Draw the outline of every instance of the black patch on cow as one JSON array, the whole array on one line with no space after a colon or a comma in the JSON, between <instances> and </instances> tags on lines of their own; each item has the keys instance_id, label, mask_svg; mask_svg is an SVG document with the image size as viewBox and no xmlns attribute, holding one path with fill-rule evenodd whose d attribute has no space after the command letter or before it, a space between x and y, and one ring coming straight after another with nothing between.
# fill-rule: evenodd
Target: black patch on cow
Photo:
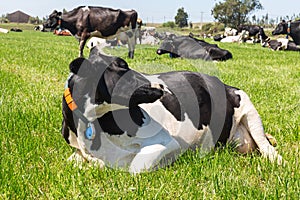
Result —
<instances>
[{"instance_id":1,"label":"black patch on cow","mask_svg":"<svg viewBox=\"0 0 300 200\"><path fill-rule=\"evenodd\" d=\"M202 74L191 72L170 72L159 75L159 78L163 80L167 84L168 88L173 94L166 93L161 99L162 103L169 112L179 121L184 121L185 119L184 113L190 118L194 126L200 131L203 127L209 125L214 135L214 142L217 143L225 144L229 136L232 125L232 117L234 113L234 108L240 107L240 95L235 94L236 88L224 85L218 78ZM222 91L226 96L220 96L217 91ZM213 122L211 120L213 115L213 119L217 121ZM218 121L223 122L223 126Z\"/></svg>"},{"instance_id":2,"label":"black patch on cow","mask_svg":"<svg viewBox=\"0 0 300 200\"><path fill-rule=\"evenodd\" d=\"M104 132L108 133L110 135L120 135L124 134L125 131L129 137L134 136L135 136L138 129L143 123L143 121L144 117L142 112L139 107L132 107L134 108L127 109L123 109L119 110L111 111L107 113L100 118L98 118L98 121L101 129L99 130L98 128L97 133Z\"/></svg>"},{"instance_id":3,"label":"black patch on cow","mask_svg":"<svg viewBox=\"0 0 300 200\"><path fill-rule=\"evenodd\" d=\"M211 109L210 101L210 97L205 87L205 83L203 79L197 74L192 72L169 72L169 73L160 74L159 78L163 80L168 86L168 88L173 94L166 93L161 100L161 101L166 108L168 110L175 116L178 121L184 121L185 119L184 114L186 113L189 117L193 123L196 128L201 129L203 125L209 124L210 118L210 107Z\"/></svg>"},{"instance_id":4,"label":"black patch on cow","mask_svg":"<svg viewBox=\"0 0 300 200\"><path fill-rule=\"evenodd\" d=\"M254 25L240 25L237 27L238 33L240 33L244 30L249 32L249 36L252 37L250 36L255 36L259 33L260 29L260 26Z\"/></svg>"}]
</instances>

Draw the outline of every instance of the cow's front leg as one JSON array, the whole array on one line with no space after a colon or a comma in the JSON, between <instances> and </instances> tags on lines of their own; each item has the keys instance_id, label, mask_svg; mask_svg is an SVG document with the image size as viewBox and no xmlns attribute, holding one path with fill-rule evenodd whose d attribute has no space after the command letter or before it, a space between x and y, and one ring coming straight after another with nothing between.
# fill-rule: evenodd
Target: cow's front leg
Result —
<instances>
[{"instance_id":1,"label":"cow's front leg","mask_svg":"<svg viewBox=\"0 0 300 200\"><path fill-rule=\"evenodd\" d=\"M81 168L84 166L81 164L86 163L87 163L91 165L96 167L103 168L105 167L105 163L101 160L97 158L93 157L89 155L83 155L83 153L78 149L66 160L75 164L74 165L80 168Z\"/></svg>"}]
</instances>

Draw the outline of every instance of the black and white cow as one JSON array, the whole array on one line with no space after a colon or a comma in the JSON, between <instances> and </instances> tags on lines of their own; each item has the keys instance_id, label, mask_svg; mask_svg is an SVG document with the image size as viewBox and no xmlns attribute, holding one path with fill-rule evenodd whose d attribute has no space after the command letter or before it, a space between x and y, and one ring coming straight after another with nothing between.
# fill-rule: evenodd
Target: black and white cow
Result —
<instances>
[{"instance_id":1,"label":"black and white cow","mask_svg":"<svg viewBox=\"0 0 300 200\"><path fill-rule=\"evenodd\" d=\"M272 31L272 35L286 34L287 36L291 36L296 45L300 45L300 20L292 22L291 21L287 22L284 19L282 22L278 24L274 31Z\"/></svg>"},{"instance_id":2,"label":"black and white cow","mask_svg":"<svg viewBox=\"0 0 300 200\"><path fill-rule=\"evenodd\" d=\"M259 34L260 26L254 25L239 25L237 29L238 31L238 33L240 33L244 30L248 31L249 33L249 37L256 36L257 36L258 32Z\"/></svg>"},{"instance_id":3,"label":"black and white cow","mask_svg":"<svg viewBox=\"0 0 300 200\"><path fill-rule=\"evenodd\" d=\"M103 38L107 38L112 37L116 34L121 31L132 30L127 32L128 36L128 46L129 50L128 55L129 58L134 58L135 38L134 34L137 23L137 12L134 10L125 11L118 9L117 10L109 8L88 6L81 6L76 8L71 11L64 13L58 12L55 10L50 14L48 20L42 25L46 28L54 28L58 27L68 29L73 35L78 37L79 41L79 57L83 57L83 50L86 42L90 37L94 36Z\"/></svg>"},{"instance_id":4,"label":"black and white cow","mask_svg":"<svg viewBox=\"0 0 300 200\"><path fill-rule=\"evenodd\" d=\"M238 29L238 33L240 33L244 30L248 32L248 37L249 37L248 39L252 38L253 42L255 43L259 42L259 37L258 35L260 30L260 26L256 25L239 25L237 29Z\"/></svg>"},{"instance_id":5,"label":"black and white cow","mask_svg":"<svg viewBox=\"0 0 300 200\"><path fill-rule=\"evenodd\" d=\"M268 47L272 49L272 50L276 50L276 51L280 50L295 51L300 51L300 47L296 45L294 41L290 41L289 39L283 38L279 38L277 39L270 40L262 47Z\"/></svg>"},{"instance_id":6,"label":"black and white cow","mask_svg":"<svg viewBox=\"0 0 300 200\"><path fill-rule=\"evenodd\" d=\"M232 53L227 50L222 49L220 48L215 44L211 44L193 37L192 35L188 36L177 36L170 38L165 39L157 50L157 54L160 55L167 53L169 53L172 58L178 58L176 57L195 59L211 60L224 61L232 58Z\"/></svg>"},{"instance_id":7,"label":"black and white cow","mask_svg":"<svg viewBox=\"0 0 300 200\"><path fill-rule=\"evenodd\" d=\"M68 144L78 149L69 159L83 158L89 161L94 161L109 167L125 169L132 173L137 173L154 169L165 166L175 161L177 157L188 149L194 149L198 147L204 151L209 151L219 144L230 142L236 143L238 152L248 153L258 149L264 157L281 164L282 158L270 144L264 132L262 122L257 111L244 91L224 84L217 78L203 74L187 71L176 71L150 75L142 74L130 69L125 61L121 58L102 55L97 47L93 47L88 59L78 58L70 63L71 74L67 80L64 95L62 102L63 114L62 134Z\"/></svg>"},{"instance_id":8,"label":"black and white cow","mask_svg":"<svg viewBox=\"0 0 300 200\"><path fill-rule=\"evenodd\" d=\"M262 27L260 30L261 45L264 47L268 47L272 49L273 50L277 50L275 51L281 50L296 51L300 51L300 47L296 45L297 44L293 41L288 40L290 39L284 38L270 39L265 33Z\"/></svg>"}]
</instances>

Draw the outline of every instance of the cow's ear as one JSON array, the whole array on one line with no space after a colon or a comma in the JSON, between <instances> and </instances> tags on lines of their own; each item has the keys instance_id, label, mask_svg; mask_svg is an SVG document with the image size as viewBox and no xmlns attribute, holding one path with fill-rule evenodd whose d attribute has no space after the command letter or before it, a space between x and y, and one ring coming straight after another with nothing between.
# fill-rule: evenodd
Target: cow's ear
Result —
<instances>
[{"instance_id":1,"label":"cow's ear","mask_svg":"<svg viewBox=\"0 0 300 200\"><path fill-rule=\"evenodd\" d=\"M284 20L282 20L282 23L286 23L286 21Z\"/></svg>"},{"instance_id":2,"label":"cow's ear","mask_svg":"<svg viewBox=\"0 0 300 200\"><path fill-rule=\"evenodd\" d=\"M71 72L80 76L88 76L88 73L89 75L92 69L93 71L92 65L89 60L88 60L84 58L80 57L81 58L77 58L70 63L69 67Z\"/></svg>"},{"instance_id":3,"label":"cow's ear","mask_svg":"<svg viewBox=\"0 0 300 200\"><path fill-rule=\"evenodd\" d=\"M60 16L62 15L62 12L59 12L57 13L59 17Z\"/></svg>"}]
</instances>

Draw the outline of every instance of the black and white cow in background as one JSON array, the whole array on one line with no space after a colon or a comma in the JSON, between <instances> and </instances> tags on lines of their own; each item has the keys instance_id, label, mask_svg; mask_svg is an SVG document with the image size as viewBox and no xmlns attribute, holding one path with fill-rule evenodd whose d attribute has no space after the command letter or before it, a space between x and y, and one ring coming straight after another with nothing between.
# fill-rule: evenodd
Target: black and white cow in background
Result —
<instances>
[{"instance_id":1,"label":"black and white cow in background","mask_svg":"<svg viewBox=\"0 0 300 200\"><path fill-rule=\"evenodd\" d=\"M258 33L259 35L260 26L254 25L239 25L237 29L238 31L238 33L240 33L244 30L248 32L249 34L248 33L249 38L253 38L253 43L255 43L259 42L259 38Z\"/></svg>"},{"instance_id":2,"label":"black and white cow in background","mask_svg":"<svg viewBox=\"0 0 300 200\"><path fill-rule=\"evenodd\" d=\"M281 50L298 51L300 51L300 47L298 47L294 41L290 41L289 39L285 38L270 39L265 33L263 28L261 26L259 36L260 34L261 45L264 47L268 47L272 49L273 50L277 50L275 51Z\"/></svg>"},{"instance_id":3,"label":"black and white cow in background","mask_svg":"<svg viewBox=\"0 0 300 200\"><path fill-rule=\"evenodd\" d=\"M46 31L43 25L38 25L34 27L34 30L37 31L46 32Z\"/></svg>"},{"instance_id":4,"label":"black and white cow in background","mask_svg":"<svg viewBox=\"0 0 300 200\"><path fill-rule=\"evenodd\" d=\"M198 147L204 151L209 151L217 145L233 142L237 145L237 150L242 153L248 153L258 149L263 156L281 165L282 158L270 144L264 132L262 122L257 111L246 93L239 89L224 84L217 78L203 74L187 71L176 71L150 75L143 74L130 69L125 61L121 58L102 55L97 47L93 47L88 59L78 58L70 63L71 74L67 80L62 103L63 115L62 134L68 144L78 149L69 159L76 159L83 158L88 161L93 161L109 167L127 170L132 173L137 173L163 167L175 161L177 157L188 149L194 149Z\"/></svg>"},{"instance_id":5,"label":"black and white cow in background","mask_svg":"<svg viewBox=\"0 0 300 200\"><path fill-rule=\"evenodd\" d=\"M118 9L117 10L109 8L99 7L86 6L81 6L76 8L69 12L64 13L58 12L56 10L52 12L47 20L43 25L46 28L56 28L58 25L62 28L68 29L73 35L79 37L79 57L83 57L83 50L86 42L90 37L94 36L103 38L107 38L112 37L116 34L121 31L125 31L130 28L133 31L127 31L128 37L128 46L129 50L128 55L129 58L134 58L135 39L134 35L137 21L137 13L135 10L125 11Z\"/></svg>"},{"instance_id":6,"label":"black and white cow in background","mask_svg":"<svg viewBox=\"0 0 300 200\"><path fill-rule=\"evenodd\" d=\"M288 36L291 36L296 45L300 45L300 20L292 22L291 21L287 22L284 19L282 22L278 24L274 31L273 30L272 35L276 35L285 34Z\"/></svg>"},{"instance_id":7,"label":"black and white cow in background","mask_svg":"<svg viewBox=\"0 0 300 200\"><path fill-rule=\"evenodd\" d=\"M224 61L232 58L232 53L227 50L222 49L220 48L215 44L210 44L204 41L205 40L201 40L194 38L190 33L190 36L173 36L175 37L165 39L157 50L157 54L160 55L167 53L169 53L172 58L177 58L177 57L193 59L214 60L220 61Z\"/></svg>"}]
</instances>

